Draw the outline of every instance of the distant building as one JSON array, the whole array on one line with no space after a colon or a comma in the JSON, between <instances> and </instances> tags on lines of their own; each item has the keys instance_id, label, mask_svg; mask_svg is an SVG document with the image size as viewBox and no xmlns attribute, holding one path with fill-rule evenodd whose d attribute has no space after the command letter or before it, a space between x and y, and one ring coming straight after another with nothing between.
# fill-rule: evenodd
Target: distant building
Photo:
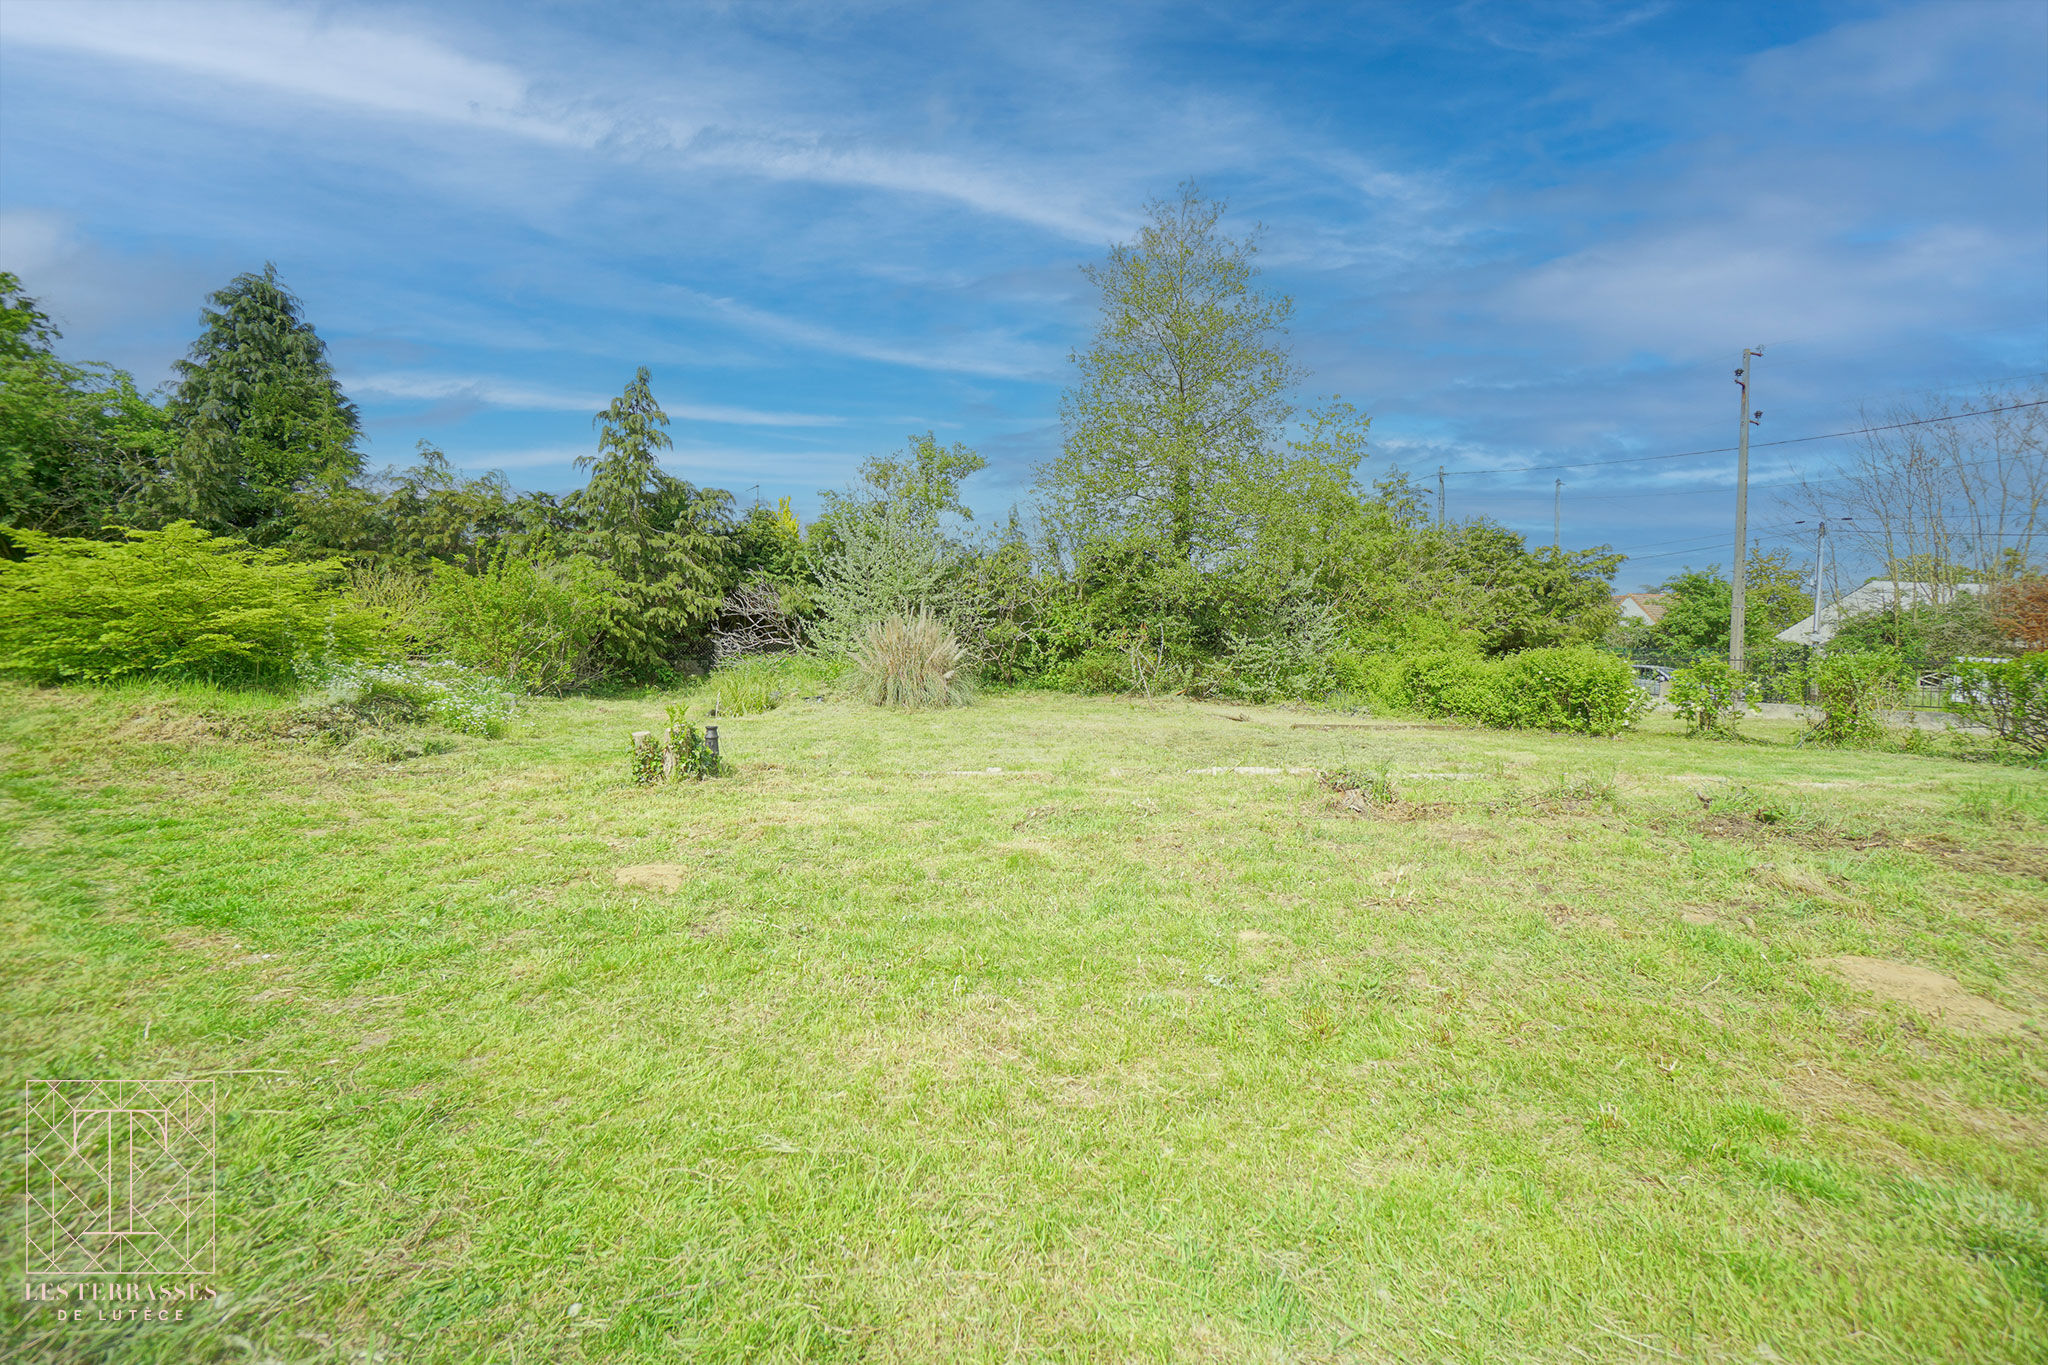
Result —
<instances>
[{"instance_id":1,"label":"distant building","mask_svg":"<svg viewBox=\"0 0 2048 1365\"><path fill-rule=\"evenodd\" d=\"M1901 605L1908 608L1948 600L1959 594L1982 594L1983 584L1967 583L1952 586L1917 582L1895 582L1886 578L1869 582L1822 607L1818 616L1810 615L1777 634L1776 639L1787 643L1805 645L1824 645L1850 620Z\"/></svg>"},{"instance_id":2,"label":"distant building","mask_svg":"<svg viewBox=\"0 0 2048 1365\"><path fill-rule=\"evenodd\" d=\"M1660 621L1668 610L1669 602L1666 594L1642 592L1617 595L1612 599L1619 611L1622 621L1653 625Z\"/></svg>"}]
</instances>

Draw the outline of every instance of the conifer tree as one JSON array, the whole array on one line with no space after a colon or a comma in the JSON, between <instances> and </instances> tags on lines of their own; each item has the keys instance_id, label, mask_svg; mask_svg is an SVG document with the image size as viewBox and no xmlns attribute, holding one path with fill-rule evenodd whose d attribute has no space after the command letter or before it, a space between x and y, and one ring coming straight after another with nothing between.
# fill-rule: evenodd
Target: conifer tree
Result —
<instances>
[{"instance_id":1,"label":"conifer tree","mask_svg":"<svg viewBox=\"0 0 2048 1365\"><path fill-rule=\"evenodd\" d=\"M578 458L577 467L591 471L588 484L578 497L589 552L621 578L626 588L607 638L607 648L625 668L644 675L678 656L689 633L711 620L721 600L718 568L723 547L718 532L731 504L729 494L700 489L661 470L658 452L672 448L667 418L651 393L649 370L642 366L624 392L593 420L600 433L598 454Z\"/></svg>"},{"instance_id":2,"label":"conifer tree","mask_svg":"<svg viewBox=\"0 0 2048 1365\"><path fill-rule=\"evenodd\" d=\"M176 368L179 376L169 413L181 432L160 497L166 512L261 542L279 538L288 528L292 492L312 480L337 486L361 472L361 458L355 448L361 420L334 375L324 344L303 314L301 302L280 283L272 263L259 274L245 273L211 296L202 314L203 331Z\"/></svg>"}]
</instances>

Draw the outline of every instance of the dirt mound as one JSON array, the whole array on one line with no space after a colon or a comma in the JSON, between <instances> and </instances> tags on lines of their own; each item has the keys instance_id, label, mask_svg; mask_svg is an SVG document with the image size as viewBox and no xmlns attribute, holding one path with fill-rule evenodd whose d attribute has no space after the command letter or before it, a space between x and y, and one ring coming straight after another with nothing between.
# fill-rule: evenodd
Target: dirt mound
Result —
<instances>
[{"instance_id":1,"label":"dirt mound","mask_svg":"<svg viewBox=\"0 0 2048 1365\"><path fill-rule=\"evenodd\" d=\"M1851 955L1811 960L1813 965L1830 969L1880 997L1905 1003L1952 1025L1999 1034L2017 1032L2026 1022L2025 1017L1963 990L1956 980L1924 968L1870 957Z\"/></svg>"},{"instance_id":2,"label":"dirt mound","mask_svg":"<svg viewBox=\"0 0 2048 1365\"><path fill-rule=\"evenodd\" d=\"M682 889L690 875L690 869L683 864L657 863L617 868L614 873L615 884L624 887L674 892Z\"/></svg>"}]
</instances>

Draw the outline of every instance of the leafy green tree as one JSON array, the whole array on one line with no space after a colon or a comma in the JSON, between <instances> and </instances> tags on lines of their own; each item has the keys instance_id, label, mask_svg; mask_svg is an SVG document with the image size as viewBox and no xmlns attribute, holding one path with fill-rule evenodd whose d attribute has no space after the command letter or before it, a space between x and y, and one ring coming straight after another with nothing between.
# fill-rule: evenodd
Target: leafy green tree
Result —
<instances>
[{"instance_id":1,"label":"leafy green tree","mask_svg":"<svg viewBox=\"0 0 2048 1365\"><path fill-rule=\"evenodd\" d=\"M583 539L591 555L621 579L623 587L607 633L606 650L623 669L646 676L681 655L688 636L710 622L722 599L721 569L730 496L716 490L701 490L662 471L658 452L672 448L667 418L651 393L649 370L642 366L622 394L593 420L600 433L598 454L578 458L577 467L590 469L589 485L573 500L585 523Z\"/></svg>"},{"instance_id":2,"label":"leafy green tree","mask_svg":"<svg viewBox=\"0 0 2048 1365\"><path fill-rule=\"evenodd\" d=\"M986 466L984 458L962 443L943 448L929 432L910 436L901 455L872 456L863 461L857 478L847 489L822 491L822 511L809 529L807 544L814 565L821 565L836 554L854 523L886 516L907 527L915 527L934 537L946 537L945 520L948 515L970 522L973 514L960 497L960 483Z\"/></svg>"},{"instance_id":3,"label":"leafy green tree","mask_svg":"<svg viewBox=\"0 0 2048 1365\"><path fill-rule=\"evenodd\" d=\"M962 442L942 448L931 431L910 437L902 457L868 457L861 468L861 483L874 499L902 506L914 519L937 525L945 515L954 515L971 522L973 514L960 499L961 481L986 467L986 460Z\"/></svg>"},{"instance_id":4,"label":"leafy green tree","mask_svg":"<svg viewBox=\"0 0 2048 1365\"><path fill-rule=\"evenodd\" d=\"M1656 589L1670 599L1665 616L1645 638L1653 648L1679 654L1711 655L1728 653L1732 623L1732 584L1717 564L1700 570L1687 567L1664 582ZM1745 590L1745 644L1754 649L1768 646L1776 634L1811 612L1811 597L1803 571L1793 564L1790 551L1752 549L1747 566Z\"/></svg>"},{"instance_id":5,"label":"leafy green tree","mask_svg":"<svg viewBox=\"0 0 2048 1365\"><path fill-rule=\"evenodd\" d=\"M1366 654L1454 644L1484 654L1592 643L1607 631L1615 615L1607 580L1622 558L1603 548L1567 551L1551 547L1530 548L1522 536L1485 519L1437 526L1426 513L1420 491L1398 471L1376 485L1372 495L1305 499L1295 515L1309 518L1296 538L1300 565L1341 615L1352 647Z\"/></svg>"},{"instance_id":6,"label":"leafy green tree","mask_svg":"<svg viewBox=\"0 0 2048 1365\"><path fill-rule=\"evenodd\" d=\"M1203 563L1244 548L1306 478L1333 475L1346 482L1363 449L1364 420L1350 409L1332 410L1311 421L1308 441L1291 445L1284 437L1296 412L1289 396L1303 376L1280 341L1292 312L1292 300L1256 289L1256 237L1231 238L1218 229L1225 208L1189 183L1176 200L1154 202L1136 242L1113 247L1106 262L1083 269L1101 295L1101 313L1092 345L1072 357L1079 373L1063 399L1064 448L1057 459L1038 472L1050 511L1074 544L1141 531L1169 545L1184 560Z\"/></svg>"},{"instance_id":7,"label":"leafy green tree","mask_svg":"<svg viewBox=\"0 0 2048 1365\"><path fill-rule=\"evenodd\" d=\"M1962 657L1998 656L2009 652L2008 636L1998 625L1995 602L1980 593L1957 593L1947 601L1894 606L1844 620L1825 648L1832 651L1894 651L1904 659L1919 664Z\"/></svg>"},{"instance_id":8,"label":"leafy green tree","mask_svg":"<svg viewBox=\"0 0 2048 1365\"><path fill-rule=\"evenodd\" d=\"M0 271L0 525L74 536L102 537L151 479L171 444L171 430L162 410L137 391L130 375L106 365L71 365L57 358L54 348L61 334L15 276Z\"/></svg>"},{"instance_id":9,"label":"leafy green tree","mask_svg":"<svg viewBox=\"0 0 2048 1365\"><path fill-rule=\"evenodd\" d=\"M361 473L361 459L355 448L360 423L357 411L344 395L314 327L304 319L301 302L278 281L274 265L267 264L261 274L245 273L211 296L202 314L203 331L177 367L179 378L169 410L181 433L160 498L169 510L217 530L236 532L261 544L280 539L289 531L291 494L309 480L339 486Z\"/></svg>"}]
</instances>

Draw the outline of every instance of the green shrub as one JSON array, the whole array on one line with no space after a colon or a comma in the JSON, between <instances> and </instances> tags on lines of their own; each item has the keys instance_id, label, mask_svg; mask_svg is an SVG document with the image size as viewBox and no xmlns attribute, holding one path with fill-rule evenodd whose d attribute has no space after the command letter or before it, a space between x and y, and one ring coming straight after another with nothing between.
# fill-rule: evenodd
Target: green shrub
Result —
<instances>
[{"instance_id":1,"label":"green shrub","mask_svg":"<svg viewBox=\"0 0 2048 1365\"><path fill-rule=\"evenodd\" d=\"M1401 660L1395 671L1394 693L1398 704L1427 715L1455 717L1497 727L1509 724L1500 689L1500 663L1466 653L1432 652Z\"/></svg>"},{"instance_id":2,"label":"green shrub","mask_svg":"<svg viewBox=\"0 0 2048 1365\"><path fill-rule=\"evenodd\" d=\"M1715 737L1733 736L1737 726L1747 713L1757 708L1751 698L1756 688L1753 682L1736 673L1726 661L1702 660L1672 673L1667 697L1679 717L1686 722L1688 734Z\"/></svg>"},{"instance_id":3,"label":"green shrub","mask_svg":"<svg viewBox=\"0 0 2048 1365\"><path fill-rule=\"evenodd\" d=\"M1425 714L1461 718L1497 728L1538 728L1606 736L1628 728L1648 705L1626 661L1594 649L1577 647L1528 650L1502 659L1485 659L1458 653L1436 652L1401 661L1393 691L1402 703Z\"/></svg>"},{"instance_id":4,"label":"green shrub","mask_svg":"<svg viewBox=\"0 0 2048 1365\"><path fill-rule=\"evenodd\" d=\"M1276 697L1320 701L1339 685L1332 661L1341 636L1334 611L1314 599L1305 587L1271 613L1264 632L1253 635L1232 633L1226 662L1231 672L1234 692L1250 701L1263 702Z\"/></svg>"},{"instance_id":5,"label":"green shrub","mask_svg":"<svg viewBox=\"0 0 2048 1365\"><path fill-rule=\"evenodd\" d=\"M1064 664L1057 673L1059 684L1065 690L1094 694L1112 694L1135 690L1126 653L1107 646L1098 645Z\"/></svg>"},{"instance_id":6,"label":"green shrub","mask_svg":"<svg viewBox=\"0 0 2048 1365\"><path fill-rule=\"evenodd\" d=\"M389 563L351 562L346 575L346 595L350 602L378 619L391 646L399 653L412 653L422 644L427 626L428 580L424 574L406 566Z\"/></svg>"},{"instance_id":7,"label":"green shrub","mask_svg":"<svg viewBox=\"0 0 2048 1365\"><path fill-rule=\"evenodd\" d=\"M1955 666L1956 684L1951 695L1963 712L1993 732L1999 742L2036 754L2048 753L2048 653L2034 653L2003 661L1958 660Z\"/></svg>"},{"instance_id":8,"label":"green shrub","mask_svg":"<svg viewBox=\"0 0 2048 1365\"><path fill-rule=\"evenodd\" d=\"M850 654L865 698L876 705L916 708L964 705L971 699L966 650L943 621L926 610L910 614L895 614L868 626Z\"/></svg>"},{"instance_id":9,"label":"green shrub","mask_svg":"<svg viewBox=\"0 0 2048 1365\"><path fill-rule=\"evenodd\" d=\"M425 638L456 662L489 672L530 693L552 693L595 678L606 625L620 597L622 582L613 572L582 556L542 565L501 552L477 574L444 563L433 563L419 617Z\"/></svg>"},{"instance_id":10,"label":"green shrub","mask_svg":"<svg viewBox=\"0 0 2048 1365\"><path fill-rule=\"evenodd\" d=\"M1887 736L1881 713L1895 706L1905 667L1902 658L1893 650L1829 651L1812 668L1810 678L1822 715L1807 732L1805 738L1819 744L1838 747L1867 745L1882 742Z\"/></svg>"},{"instance_id":11,"label":"green shrub","mask_svg":"<svg viewBox=\"0 0 2048 1365\"><path fill-rule=\"evenodd\" d=\"M1628 728L1649 707L1649 699L1635 684L1632 666L1615 655L1584 647L1531 649L1509 656L1501 662L1503 703L1511 726L1610 736Z\"/></svg>"},{"instance_id":12,"label":"green shrub","mask_svg":"<svg viewBox=\"0 0 2048 1365\"><path fill-rule=\"evenodd\" d=\"M143 675L235 682L281 680L308 666L327 667L376 655L380 648L378 619L332 590L342 572L336 562L294 563L281 551L255 549L240 541L214 537L182 520L161 531L128 531L123 541L72 540L16 528L8 532L27 559L0 562L0 669L44 680L101 681Z\"/></svg>"},{"instance_id":13,"label":"green shrub","mask_svg":"<svg viewBox=\"0 0 2048 1365\"><path fill-rule=\"evenodd\" d=\"M1332 655L1330 665L1337 692L1377 707L1399 707L1407 704L1400 694L1400 657L1390 654L1359 653L1346 649L1341 649Z\"/></svg>"}]
</instances>

